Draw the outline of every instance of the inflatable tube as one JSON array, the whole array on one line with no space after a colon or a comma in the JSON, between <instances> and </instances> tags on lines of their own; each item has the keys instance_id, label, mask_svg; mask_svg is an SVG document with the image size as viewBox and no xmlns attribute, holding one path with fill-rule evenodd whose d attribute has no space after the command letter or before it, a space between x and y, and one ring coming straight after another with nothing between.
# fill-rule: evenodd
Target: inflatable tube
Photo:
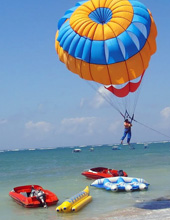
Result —
<instances>
[{"instance_id":1,"label":"inflatable tube","mask_svg":"<svg viewBox=\"0 0 170 220\"><path fill-rule=\"evenodd\" d=\"M87 197L80 202L76 204L76 205L72 207L72 211L76 212L77 211L78 211L92 200L92 196L89 196Z\"/></svg>"},{"instance_id":2,"label":"inflatable tube","mask_svg":"<svg viewBox=\"0 0 170 220\"><path fill-rule=\"evenodd\" d=\"M95 180L91 185L92 186L94 186L98 188L105 188L107 190L114 191L112 192L121 191L125 191L129 192L139 190L147 190L149 185L144 179L131 177L113 177L111 178L107 178Z\"/></svg>"},{"instance_id":3,"label":"inflatable tube","mask_svg":"<svg viewBox=\"0 0 170 220\"><path fill-rule=\"evenodd\" d=\"M89 188L88 185L85 189L72 197L63 202L61 205L56 208L56 211L59 212L73 212L71 211L75 212L78 211L88 203L92 200L92 198L89 194Z\"/></svg>"}]
</instances>

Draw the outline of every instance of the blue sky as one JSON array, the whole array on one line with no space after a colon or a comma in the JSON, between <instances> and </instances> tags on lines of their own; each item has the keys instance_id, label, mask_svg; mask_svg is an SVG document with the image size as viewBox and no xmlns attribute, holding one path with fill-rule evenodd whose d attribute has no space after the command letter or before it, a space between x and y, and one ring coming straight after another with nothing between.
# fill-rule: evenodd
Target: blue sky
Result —
<instances>
[{"instance_id":1,"label":"blue sky","mask_svg":"<svg viewBox=\"0 0 170 220\"><path fill-rule=\"evenodd\" d=\"M106 103L104 103L94 90L90 87L88 83L81 79L76 75L68 71L64 64L59 61L54 46L58 20L62 17L66 10L74 6L79 1L73 0L64 0L60 1L54 0L47 1L33 0L26 1L22 0L7 0L0 3L0 21L1 25L0 46L0 149L34 148L72 146L119 143L123 132L123 119L116 110ZM141 0L151 11L156 24L158 32L157 41L157 52L152 57L144 78L135 114L136 120L164 134L170 136L170 91L169 87L170 79L169 55L170 47L170 30L169 26L170 16L169 10L170 6L170 0ZM156 141L168 139L168 138L134 122L133 127L132 142Z\"/></svg>"}]
</instances>

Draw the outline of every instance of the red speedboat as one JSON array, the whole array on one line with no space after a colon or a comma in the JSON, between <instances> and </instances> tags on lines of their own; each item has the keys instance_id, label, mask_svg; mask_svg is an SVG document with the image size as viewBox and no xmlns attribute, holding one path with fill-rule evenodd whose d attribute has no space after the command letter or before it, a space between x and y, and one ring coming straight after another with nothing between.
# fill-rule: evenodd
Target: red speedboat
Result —
<instances>
[{"instance_id":1,"label":"red speedboat","mask_svg":"<svg viewBox=\"0 0 170 220\"><path fill-rule=\"evenodd\" d=\"M123 176L127 177L128 176L127 173L122 170L116 170L103 167L95 167L97 168L92 168L87 171L82 172L81 174L85 176L90 179L95 179L106 178L110 177Z\"/></svg>"},{"instance_id":2,"label":"red speedboat","mask_svg":"<svg viewBox=\"0 0 170 220\"><path fill-rule=\"evenodd\" d=\"M9 196L11 196L18 204L23 206L27 208L45 207L49 206L54 205L58 202L58 199L56 195L50 191L42 188L41 186L37 185L24 185L26 186L21 186L15 187L10 193L9 191Z\"/></svg>"}]
</instances>

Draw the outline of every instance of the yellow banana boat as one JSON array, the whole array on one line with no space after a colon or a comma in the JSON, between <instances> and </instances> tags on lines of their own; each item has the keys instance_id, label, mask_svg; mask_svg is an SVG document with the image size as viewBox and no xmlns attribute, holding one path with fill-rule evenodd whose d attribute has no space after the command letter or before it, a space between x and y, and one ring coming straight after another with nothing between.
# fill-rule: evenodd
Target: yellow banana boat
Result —
<instances>
[{"instance_id":1,"label":"yellow banana boat","mask_svg":"<svg viewBox=\"0 0 170 220\"><path fill-rule=\"evenodd\" d=\"M88 185L85 189L77 194L66 200L59 206L56 209L57 212L73 212L71 211L75 212L78 211L92 200L92 196L89 195L89 188Z\"/></svg>"}]
</instances>

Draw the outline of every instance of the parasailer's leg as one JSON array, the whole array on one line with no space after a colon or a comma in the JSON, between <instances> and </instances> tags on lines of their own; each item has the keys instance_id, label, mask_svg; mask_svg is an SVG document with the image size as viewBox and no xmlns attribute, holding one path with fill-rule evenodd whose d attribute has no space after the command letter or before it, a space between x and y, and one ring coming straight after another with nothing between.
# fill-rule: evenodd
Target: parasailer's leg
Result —
<instances>
[{"instance_id":1,"label":"parasailer's leg","mask_svg":"<svg viewBox=\"0 0 170 220\"><path fill-rule=\"evenodd\" d=\"M131 133L131 132L130 130L127 134L127 142L130 146Z\"/></svg>"},{"instance_id":2,"label":"parasailer's leg","mask_svg":"<svg viewBox=\"0 0 170 220\"><path fill-rule=\"evenodd\" d=\"M123 140L124 140L127 134L127 128L126 130L125 128L124 133L121 139L121 144L123 144Z\"/></svg>"}]
</instances>

